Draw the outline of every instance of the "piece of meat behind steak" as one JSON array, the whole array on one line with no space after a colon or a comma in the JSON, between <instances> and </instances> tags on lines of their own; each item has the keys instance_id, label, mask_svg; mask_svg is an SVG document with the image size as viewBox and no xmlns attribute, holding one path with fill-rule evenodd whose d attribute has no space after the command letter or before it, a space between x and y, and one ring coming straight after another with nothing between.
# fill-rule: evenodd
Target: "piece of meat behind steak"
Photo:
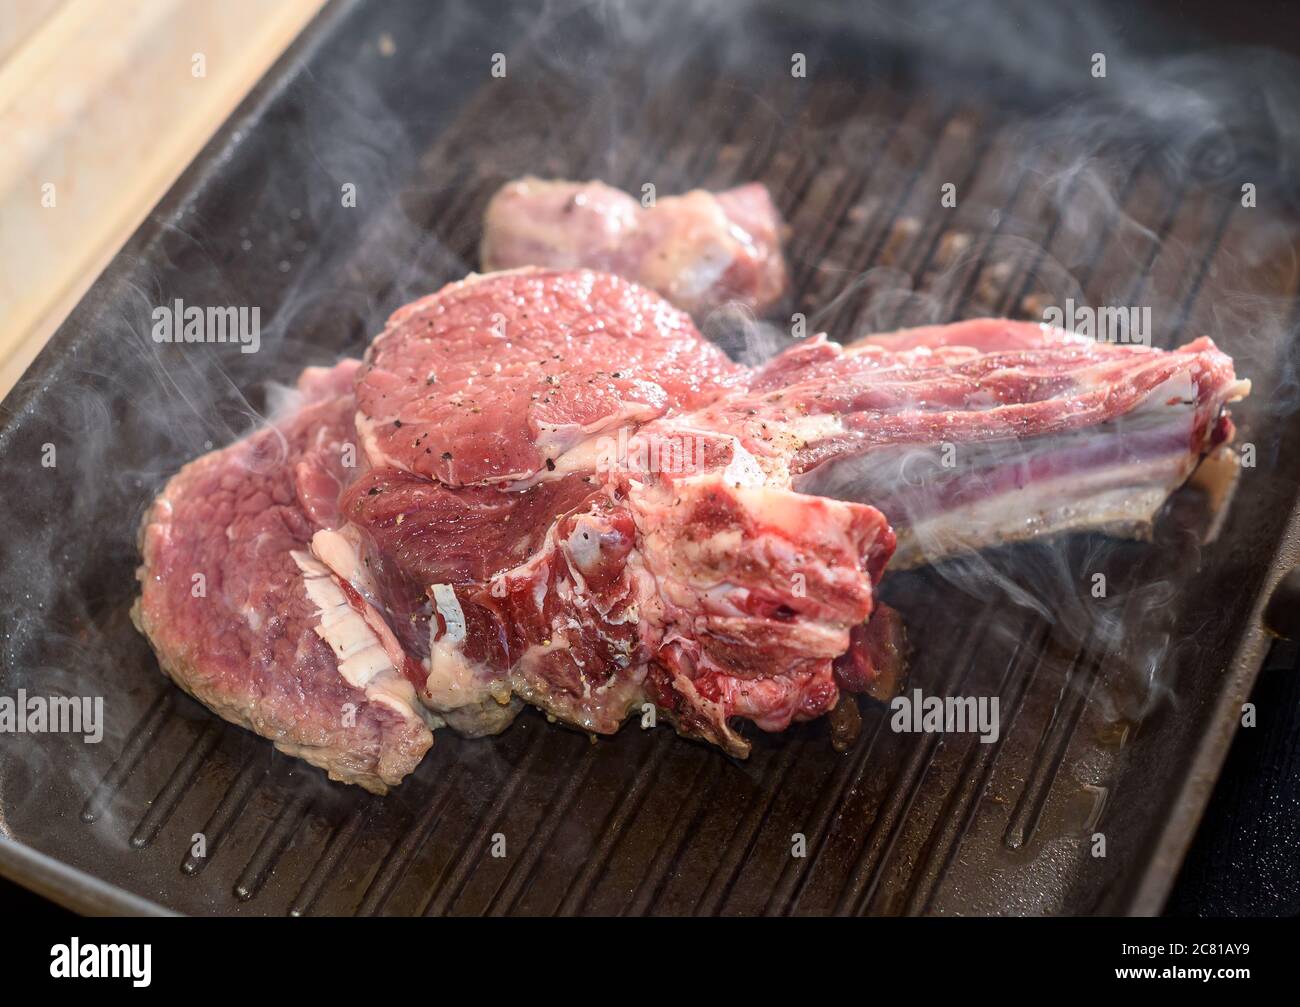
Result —
<instances>
[{"instance_id":1,"label":"piece of meat behind steak","mask_svg":"<svg viewBox=\"0 0 1300 1007\"><path fill-rule=\"evenodd\" d=\"M765 186L755 182L715 194L700 190L658 199L647 208L627 194L598 181L576 182L528 177L508 183L497 192L485 211L480 257L485 272L531 266L559 269L585 268L613 273L654 290L698 318L732 301L757 314L767 313L784 295L788 281L781 245L784 226Z\"/></svg>"},{"instance_id":2,"label":"piece of meat behind steak","mask_svg":"<svg viewBox=\"0 0 1300 1007\"><path fill-rule=\"evenodd\" d=\"M330 370L308 369L300 383L303 401L284 419L232 445L197 459L172 478L150 509L141 528L141 596L131 612L137 627L149 638L163 670L184 689L220 715L272 740L279 749L323 768L334 778L381 793L412 770L433 741L423 715L399 698L389 701L350 683L340 672L340 659L318 632L320 605L309 596L304 575L313 535L337 517L337 498L347 474L342 467L342 446L354 441L351 384L358 362L349 360Z\"/></svg>"}]
</instances>

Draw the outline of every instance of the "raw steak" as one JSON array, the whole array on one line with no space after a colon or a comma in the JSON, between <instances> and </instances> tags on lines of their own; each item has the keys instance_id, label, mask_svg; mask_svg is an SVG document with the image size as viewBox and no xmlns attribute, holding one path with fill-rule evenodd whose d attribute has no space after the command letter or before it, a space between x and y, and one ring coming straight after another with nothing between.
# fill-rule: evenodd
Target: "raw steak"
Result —
<instances>
[{"instance_id":1,"label":"raw steak","mask_svg":"<svg viewBox=\"0 0 1300 1007\"><path fill-rule=\"evenodd\" d=\"M1173 353L1105 345L1025 323L984 321L883 336L846 349L817 336L751 372L730 364L681 317L638 288L599 274L523 271L459 283L398 313L372 348L358 385L359 425L373 470L344 495L344 512L366 534L372 556L411 591L425 587L436 607L427 702L472 726L496 698L515 694L591 731L611 731L647 698L676 720L680 730L744 751L727 719L741 715L770 730L828 711L843 685L866 691L880 674L879 633L862 632L893 537L876 508L840 510L798 489L888 505L902 531L906 563L998 542L1083 527L1130 533L1145 525L1208 449L1231 434L1222 405L1247 390L1207 339ZM950 445L955 456L949 473L941 457Z\"/></svg>"},{"instance_id":2,"label":"raw steak","mask_svg":"<svg viewBox=\"0 0 1300 1007\"><path fill-rule=\"evenodd\" d=\"M741 391L749 375L700 337L687 318L650 293L607 274L528 270L471 279L400 310L372 346L357 383L358 426L371 470L343 494L343 513L366 535L370 565L406 593L423 588L433 605L425 701L456 726L474 731L512 693L592 732L612 732L633 710L650 701L682 731L744 755L749 746L728 724L737 715L772 730L826 713L838 699L833 662L849 649L851 631L872 615L874 587L892 550L893 536L877 509L794 493L780 458L761 465L728 430L699 429L679 420L722 395Z\"/></svg>"},{"instance_id":3,"label":"raw steak","mask_svg":"<svg viewBox=\"0 0 1300 1007\"><path fill-rule=\"evenodd\" d=\"M1172 352L1100 344L1036 325L991 319L871 337L845 348L817 335L752 370L735 365L699 336L689 319L649 291L607 274L530 269L471 278L397 311L363 362L303 376L303 405L274 427L186 466L153 506L142 534L144 592L135 616L169 674L209 706L346 779L380 790L412 768L440 723L474 735L502 730L525 700L588 732L613 732L630 713L653 710L685 733L744 755L736 717L773 731L833 710L842 690L888 696L903 650L900 620L874 597L898 536L904 563L934 560L964 549L1076 528L1139 533L1206 451L1233 436L1224 405L1250 389L1207 338ZM355 470L338 461L354 433L360 449ZM194 573L206 574L207 598L191 597ZM355 710L355 723L341 727L340 709Z\"/></svg>"},{"instance_id":4,"label":"raw steak","mask_svg":"<svg viewBox=\"0 0 1300 1007\"><path fill-rule=\"evenodd\" d=\"M587 268L614 273L650 288L698 318L731 301L756 314L767 313L785 293L787 278L781 247L783 224L766 188L756 182L715 194L700 190L660 199L647 209L626 193L599 182L546 181L530 177L508 183L493 197L485 214L480 256L484 271L533 266L561 269Z\"/></svg>"},{"instance_id":5,"label":"raw steak","mask_svg":"<svg viewBox=\"0 0 1300 1007\"><path fill-rule=\"evenodd\" d=\"M141 596L131 612L136 625L150 639L163 670L184 689L217 713L274 741L277 748L326 769L331 777L381 793L413 769L433 741L427 715L414 701L414 690L371 646L379 639L355 618L365 603L339 605L343 590L309 551L314 534L337 521L337 499L345 477L343 446L354 440L351 385L358 361L346 361L329 370L309 369L300 381L301 401L287 418L247 438L190 463L171 480L149 510L141 529ZM332 632L353 664L389 671L365 682L321 634L322 602L331 603Z\"/></svg>"}]
</instances>

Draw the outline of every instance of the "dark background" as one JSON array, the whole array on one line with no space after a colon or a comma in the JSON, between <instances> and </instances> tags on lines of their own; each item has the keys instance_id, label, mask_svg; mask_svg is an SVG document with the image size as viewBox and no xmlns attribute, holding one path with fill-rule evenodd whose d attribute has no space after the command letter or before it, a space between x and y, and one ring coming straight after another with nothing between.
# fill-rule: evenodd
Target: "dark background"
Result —
<instances>
[{"instance_id":1,"label":"dark background","mask_svg":"<svg viewBox=\"0 0 1300 1007\"><path fill-rule=\"evenodd\" d=\"M1254 729L1239 728L1220 780L1167 905L1167 914L1183 916L1292 916L1300 913L1300 650L1290 641L1274 645L1250 699L1257 708L1258 722Z\"/></svg>"}]
</instances>

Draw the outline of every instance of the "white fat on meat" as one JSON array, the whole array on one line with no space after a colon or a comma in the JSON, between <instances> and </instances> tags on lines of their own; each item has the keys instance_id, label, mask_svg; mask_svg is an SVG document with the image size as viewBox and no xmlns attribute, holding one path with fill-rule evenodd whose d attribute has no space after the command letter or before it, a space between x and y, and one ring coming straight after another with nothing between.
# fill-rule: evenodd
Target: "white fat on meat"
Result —
<instances>
[{"instance_id":1,"label":"white fat on meat","mask_svg":"<svg viewBox=\"0 0 1300 1007\"><path fill-rule=\"evenodd\" d=\"M566 455L576 452L577 457L568 461L569 469L586 460L603 435L608 435L629 424L638 424L650 421L663 414L666 407L667 396L659 386L650 382L636 381L639 391L648 401L644 403L626 402L620 411L586 425L574 423L558 424L538 423L536 446L539 452L551 460L553 465L559 465Z\"/></svg>"},{"instance_id":2,"label":"white fat on meat","mask_svg":"<svg viewBox=\"0 0 1300 1007\"><path fill-rule=\"evenodd\" d=\"M743 447L738 438L732 438L733 451L732 458L722 473L722 477L726 483L736 488L752 488L764 486L768 477L753 455Z\"/></svg>"},{"instance_id":3,"label":"white fat on meat","mask_svg":"<svg viewBox=\"0 0 1300 1007\"><path fill-rule=\"evenodd\" d=\"M342 530L321 530L314 535L311 544L312 555L341 583L348 583L362 599L361 616L380 642L394 667L403 667L407 659L405 651L380 611L377 588L361 557L361 547L354 529L349 526Z\"/></svg>"},{"instance_id":4,"label":"white fat on meat","mask_svg":"<svg viewBox=\"0 0 1300 1007\"><path fill-rule=\"evenodd\" d=\"M1072 531L1099 531L1117 537L1144 538L1149 535L1156 516L1172 492L1188 477L1196 459L1181 452L1166 457L1146 459L1135 465L1062 475L980 500L914 522L898 531L897 547L891 562L891 570L907 569L940 558L1031 539L1040 539Z\"/></svg>"},{"instance_id":5,"label":"white fat on meat","mask_svg":"<svg viewBox=\"0 0 1300 1007\"><path fill-rule=\"evenodd\" d=\"M664 201L674 213L659 218L659 225L648 228L655 240L642 261L636 280L654 289L664 291L669 300L681 304L699 304L722 280L736 258L735 250L739 247L753 252L753 245L749 235L730 222L714 195L697 190Z\"/></svg>"},{"instance_id":6,"label":"white fat on meat","mask_svg":"<svg viewBox=\"0 0 1300 1007\"><path fill-rule=\"evenodd\" d=\"M434 584L428 589L438 616L430 624L430 655L424 666L428 674L421 700L437 712L444 722L462 734L473 737L495 734L505 729L519 712L522 703L512 697L510 683L468 658L463 651L467 628L464 612L451 584Z\"/></svg>"},{"instance_id":7,"label":"white fat on meat","mask_svg":"<svg viewBox=\"0 0 1300 1007\"><path fill-rule=\"evenodd\" d=\"M596 564L601 557L601 542L600 538L602 527L591 514L578 515L574 521L574 527L565 541L565 548L571 559L570 570L574 577L582 584L582 571Z\"/></svg>"},{"instance_id":8,"label":"white fat on meat","mask_svg":"<svg viewBox=\"0 0 1300 1007\"><path fill-rule=\"evenodd\" d=\"M363 455L374 468L390 467L400 471L409 471L408 467L399 459L389 455L382 449L376 436L376 430L382 425L392 424L392 416L379 419L372 419L360 411L356 411L354 423Z\"/></svg>"},{"instance_id":9,"label":"white fat on meat","mask_svg":"<svg viewBox=\"0 0 1300 1007\"><path fill-rule=\"evenodd\" d=\"M315 557L341 579L347 581L360 593L369 599L378 596L374 582L361 558L360 546L354 535L345 530L331 530L317 531L311 540L311 550Z\"/></svg>"},{"instance_id":10,"label":"white fat on meat","mask_svg":"<svg viewBox=\"0 0 1300 1007\"><path fill-rule=\"evenodd\" d=\"M335 653L339 673L350 685L364 692L368 700L385 705L404 717L428 720L416 699L413 686L400 673L379 635L371 626L366 616L354 608L331 569L307 552L295 550L290 554L302 574L306 595L317 607L316 633Z\"/></svg>"}]
</instances>

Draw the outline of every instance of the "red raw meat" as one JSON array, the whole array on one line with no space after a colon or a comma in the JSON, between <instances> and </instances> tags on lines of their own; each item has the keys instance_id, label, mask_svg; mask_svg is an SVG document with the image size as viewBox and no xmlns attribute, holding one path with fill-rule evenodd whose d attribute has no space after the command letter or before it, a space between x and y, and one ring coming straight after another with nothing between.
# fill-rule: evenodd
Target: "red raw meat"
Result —
<instances>
[{"instance_id":1,"label":"red raw meat","mask_svg":"<svg viewBox=\"0 0 1300 1007\"><path fill-rule=\"evenodd\" d=\"M452 486L513 482L530 477L593 435L694 406L744 379L744 371L700 337L688 318L651 293L605 274L578 272L562 274L523 271L455 283L398 311L372 345L357 384L358 428L371 463L400 469Z\"/></svg>"},{"instance_id":2,"label":"red raw meat","mask_svg":"<svg viewBox=\"0 0 1300 1007\"><path fill-rule=\"evenodd\" d=\"M613 273L649 288L698 318L730 302L760 315L768 312L784 295L788 280L781 246L784 224L765 186L755 182L715 194L701 190L659 199L647 209L629 195L602 182L548 181L530 177L508 183L493 197L485 213L480 257L484 271L536 266L554 269L586 268Z\"/></svg>"},{"instance_id":3,"label":"red raw meat","mask_svg":"<svg viewBox=\"0 0 1300 1007\"><path fill-rule=\"evenodd\" d=\"M1092 529L1133 536L1145 535L1168 496L1187 479L1202 455L1233 435L1224 405L1249 393L1249 382L1236 379L1231 361L1205 336L1170 353L1141 346L1109 345L1034 323L984 319L869 337L845 348L818 336L787 351L756 371L746 393L729 395L701 413L700 421L709 426L777 430L799 427L810 432L789 459L797 490L872 503L886 513L900 535L894 568L939 560L954 553L1070 530Z\"/></svg>"},{"instance_id":4,"label":"red raw meat","mask_svg":"<svg viewBox=\"0 0 1300 1007\"><path fill-rule=\"evenodd\" d=\"M814 336L752 371L731 363L658 296L610 275L528 269L470 279L397 311L354 375L358 469L336 462L353 429L342 371L304 375L302 409L276 426L186 466L155 504L143 530L142 598L136 616L170 674L211 707L344 778L381 790L411 768L428 743L428 727L445 723L470 735L502 730L525 700L580 728L604 734L650 703L682 732L745 754L735 717L774 731L835 709L841 689L887 697L903 659L902 623L874 597L897 540L896 565L941 559L961 550L1078 528L1140 534L1205 452L1233 435L1224 406L1250 389L1207 338L1172 352L1102 344L1028 323L986 320L871 337L846 348ZM189 604L189 577L205 569L218 590L202 607ZM335 729L340 704L359 708L358 729Z\"/></svg>"},{"instance_id":5,"label":"red raw meat","mask_svg":"<svg viewBox=\"0 0 1300 1007\"><path fill-rule=\"evenodd\" d=\"M306 561L313 536L325 527L312 517L325 511L336 516L339 488L347 479L341 446L354 440L351 385L358 363L353 359L327 371L309 368L300 382L301 401L289 417L226 448L205 455L180 470L153 504L141 528L141 596L131 612L135 623L151 641L164 671L189 693L225 718L271 739L279 749L326 769L331 777L381 793L412 771L431 744L430 716L416 701L413 687L390 674L356 686L340 672L340 657L317 631L321 613L304 588L304 572L294 554Z\"/></svg>"},{"instance_id":6,"label":"red raw meat","mask_svg":"<svg viewBox=\"0 0 1300 1007\"><path fill-rule=\"evenodd\" d=\"M367 537L372 565L429 594L433 607L426 702L462 730L478 731L512 693L590 731L609 732L649 699L680 728L742 754L749 748L727 721L743 715L772 730L824 713L839 699L831 663L848 649L851 629L871 615L875 585L892 549L892 533L876 509L793 493L783 466L764 472L730 432L691 428L676 421L730 390L741 391L748 374L700 337L687 318L648 292L606 274L529 271L498 274L457 284L398 313L373 345L358 381L358 426L371 470L344 495L343 512ZM679 469L633 464L645 441L675 447ZM637 432L619 457L617 430Z\"/></svg>"}]
</instances>

